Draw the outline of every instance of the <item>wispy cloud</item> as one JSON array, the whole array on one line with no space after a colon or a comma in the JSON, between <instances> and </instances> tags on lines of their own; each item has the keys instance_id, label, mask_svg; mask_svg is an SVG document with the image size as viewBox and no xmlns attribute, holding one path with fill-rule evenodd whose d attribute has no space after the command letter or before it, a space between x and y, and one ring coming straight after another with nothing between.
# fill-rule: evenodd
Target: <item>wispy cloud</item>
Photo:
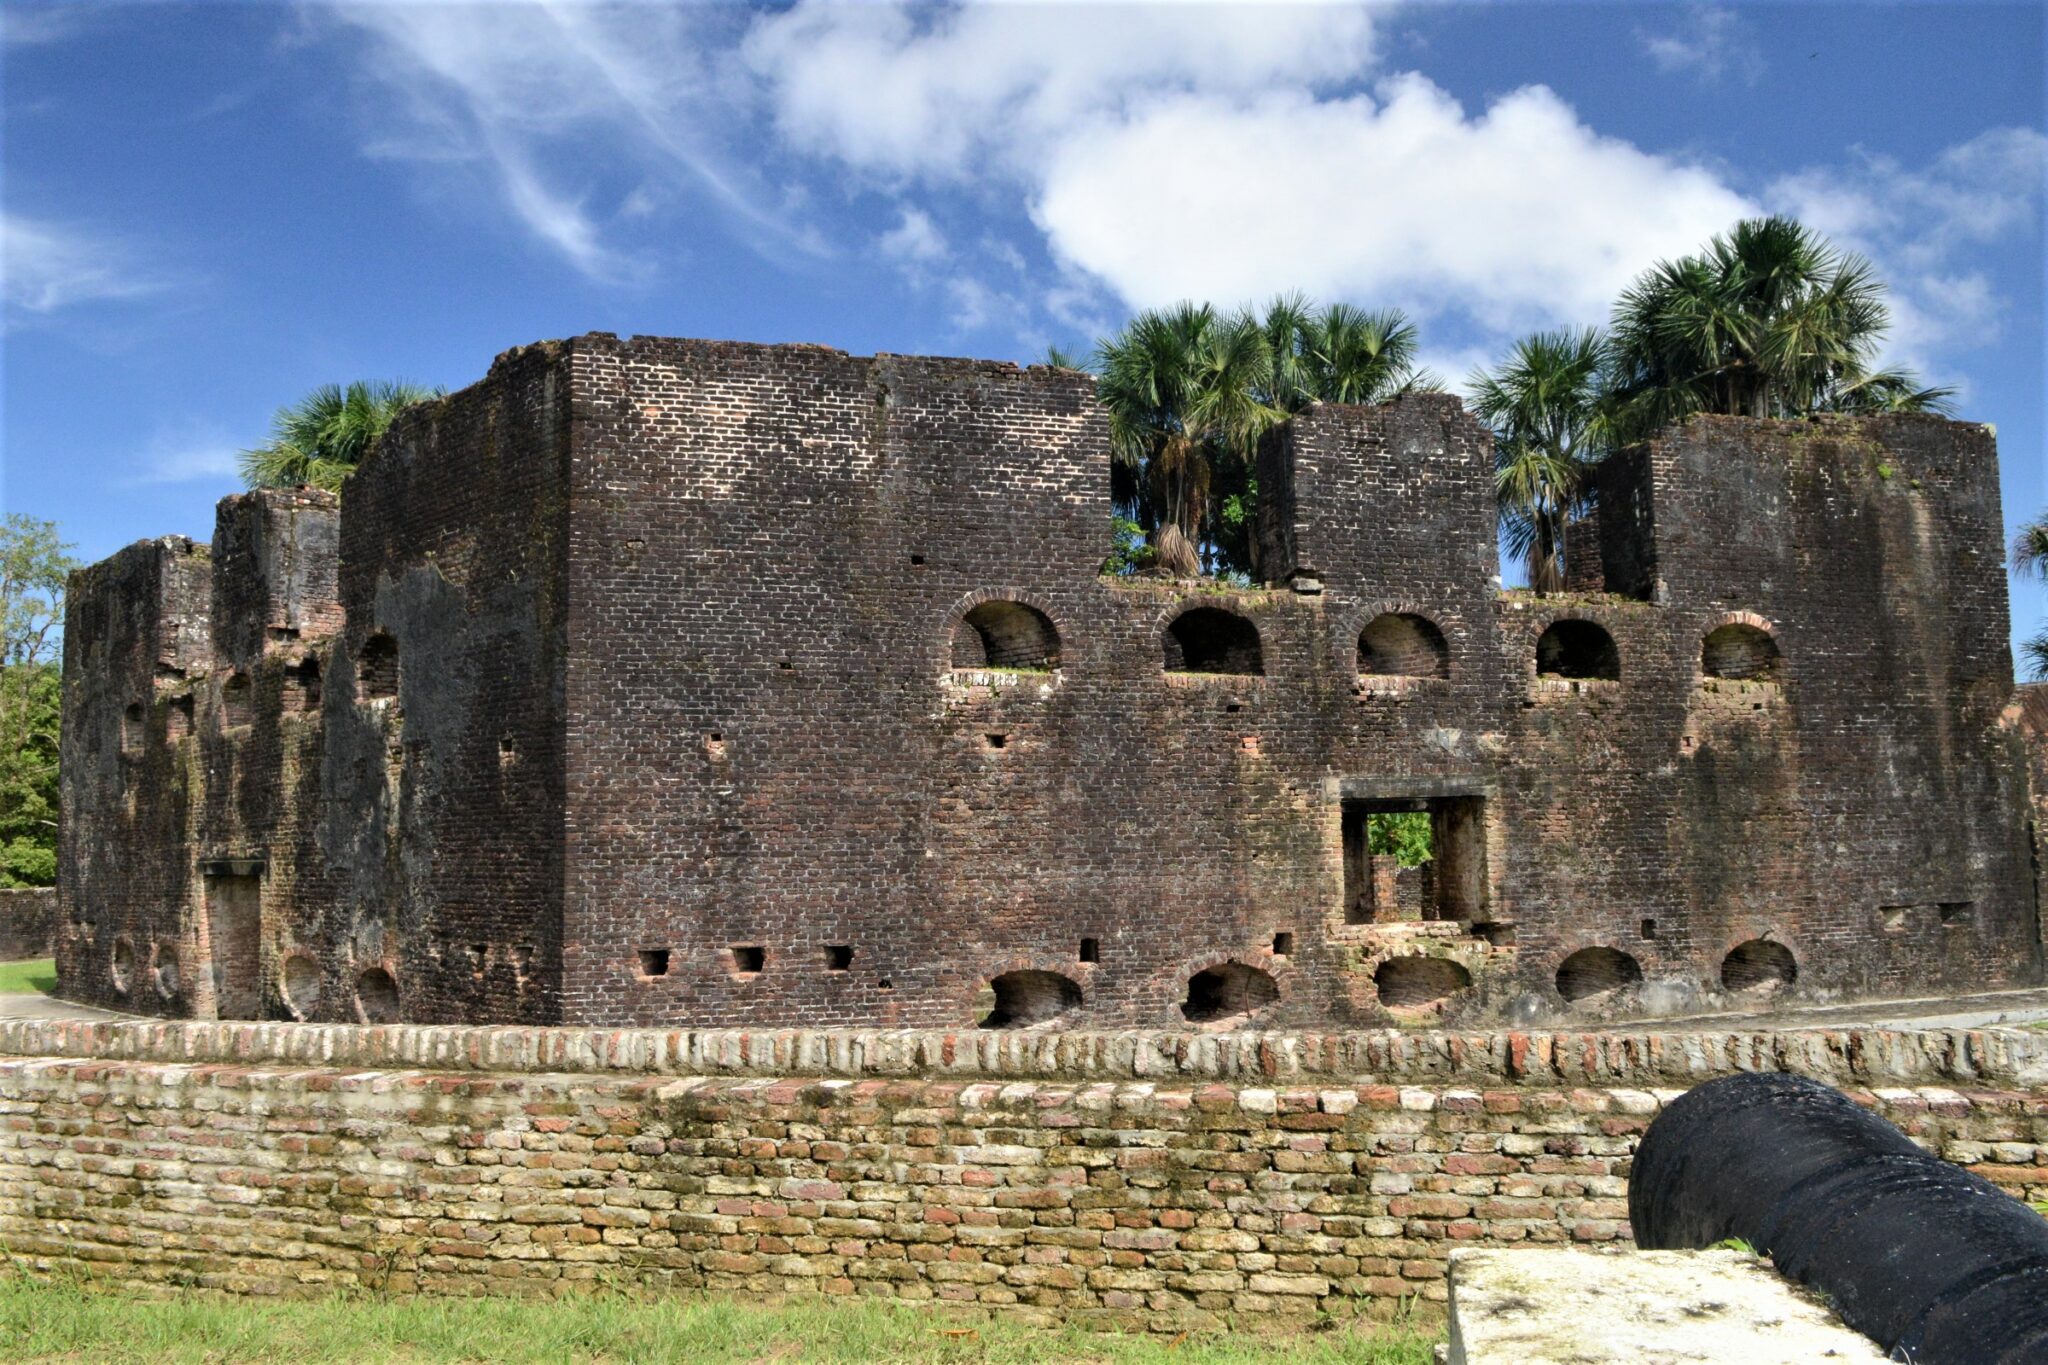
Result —
<instances>
[{"instance_id":1,"label":"wispy cloud","mask_svg":"<svg viewBox=\"0 0 2048 1365\"><path fill-rule=\"evenodd\" d=\"M30 0L13 0L0 8L0 47L13 48L49 45L70 40L82 34L98 22L108 7L79 0L68 0L64 3L34 3Z\"/></svg>"},{"instance_id":2,"label":"wispy cloud","mask_svg":"<svg viewBox=\"0 0 2048 1365\"><path fill-rule=\"evenodd\" d=\"M1686 8L1676 28L1654 33L1638 30L1638 40L1661 72L1687 74L1704 84L1715 84L1729 78L1753 86L1761 79L1766 65L1763 50L1755 38L1746 19L1731 7L1703 5Z\"/></svg>"},{"instance_id":3,"label":"wispy cloud","mask_svg":"<svg viewBox=\"0 0 2048 1365\"><path fill-rule=\"evenodd\" d=\"M133 485L150 486L202 482L217 483L237 480L239 448L229 440L221 428L211 422L192 421L170 425L158 430L132 465L127 482Z\"/></svg>"},{"instance_id":4,"label":"wispy cloud","mask_svg":"<svg viewBox=\"0 0 2048 1365\"><path fill-rule=\"evenodd\" d=\"M44 315L84 303L132 299L159 292L168 282L142 265L136 252L122 241L91 229L8 212L0 215L0 287L11 323L25 314Z\"/></svg>"},{"instance_id":5,"label":"wispy cloud","mask_svg":"<svg viewBox=\"0 0 2048 1365\"><path fill-rule=\"evenodd\" d=\"M2038 230L2044 180L2048 180L2048 137L2038 130L2014 127L1989 130L1945 150L1919 168L1858 149L1844 165L1811 168L1775 181L1766 193L1773 206L1798 217L1839 244L1870 257L1891 284L1894 321L1891 348L1897 358L1951 382L1959 378L1955 365L1962 353L1997 342L2006 304L1980 259L1985 246Z\"/></svg>"},{"instance_id":6,"label":"wispy cloud","mask_svg":"<svg viewBox=\"0 0 2048 1365\"><path fill-rule=\"evenodd\" d=\"M728 59L746 16L721 6L593 5L544 0L537 3L478 5L375 4L346 6L329 13L351 36L370 39L358 72L375 90L364 102L364 147L370 155L479 170L493 182L514 218L586 276L611 283L640 279L655 265L651 255L618 241L664 191L711 210L767 253L818 252L819 239L785 220L776 195L726 145L744 123L753 87Z\"/></svg>"}]
</instances>

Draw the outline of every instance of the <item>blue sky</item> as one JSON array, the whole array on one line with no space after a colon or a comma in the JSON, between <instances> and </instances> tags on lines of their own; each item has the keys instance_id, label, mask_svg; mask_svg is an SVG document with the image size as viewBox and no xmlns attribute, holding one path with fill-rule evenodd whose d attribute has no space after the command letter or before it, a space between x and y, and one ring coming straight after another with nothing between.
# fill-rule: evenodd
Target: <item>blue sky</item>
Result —
<instances>
[{"instance_id":1,"label":"blue sky","mask_svg":"<svg viewBox=\"0 0 2048 1365\"><path fill-rule=\"evenodd\" d=\"M591 330L829 343L844 348L1037 359L1049 342L1082 348L1135 307L1192 297L1239 303L1289 288L1411 313L1434 368L1457 379L1530 327L1600 321L1619 284L1749 212L1790 210L1876 261L1895 287L1892 356L1962 390L1962 413L1999 429L2008 523L2048 508L2043 336L2044 10L2036 5L1379 4L1360 6L923 7L520 4L7 3L1 9L5 509L56 519L87 558L165 531L210 535L213 500L234 488L233 451L261 439L272 409L322 382L393 376L458 388L515 343ZM2020 634L2048 620L2048 592L2025 585L2014 596Z\"/></svg>"}]
</instances>

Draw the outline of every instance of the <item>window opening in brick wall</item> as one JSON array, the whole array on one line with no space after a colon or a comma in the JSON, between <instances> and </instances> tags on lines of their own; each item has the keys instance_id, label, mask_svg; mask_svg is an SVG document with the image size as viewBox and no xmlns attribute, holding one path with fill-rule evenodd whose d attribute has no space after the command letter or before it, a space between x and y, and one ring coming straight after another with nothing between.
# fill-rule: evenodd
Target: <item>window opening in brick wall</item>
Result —
<instances>
[{"instance_id":1,"label":"window opening in brick wall","mask_svg":"<svg viewBox=\"0 0 2048 1365\"><path fill-rule=\"evenodd\" d=\"M734 965L734 970L742 974L758 974L764 970L766 958L765 947L758 945L735 945L730 948Z\"/></svg>"},{"instance_id":2,"label":"window opening in brick wall","mask_svg":"<svg viewBox=\"0 0 2048 1365\"><path fill-rule=\"evenodd\" d=\"M121 746L124 754L133 755L140 751L146 737L146 717L144 707L138 703L131 703L124 709L121 733Z\"/></svg>"},{"instance_id":3,"label":"window opening in brick wall","mask_svg":"<svg viewBox=\"0 0 2048 1365\"><path fill-rule=\"evenodd\" d=\"M671 950L667 948L643 948L637 952L639 975L644 978L654 978L666 976L670 970Z\"/></svg>"},{"instance_id":4,"label":"window opening in brick wall","mask_svg":"<svg viewBox=\"0 0 2048 1365\"><path fill-rule=\"evenodd\" d=\"M1373 619L1360 634L1357 647L1357 670L1359 674L1435 678L1448 678L1448 651L1443 635L1435 624L1422 616L1408 613L1385 613Z\"/></svg>"},{"instance_id":5,"label":"window opening in brick wall","mask_svg":"<svg viewBox=\"0 0 2048 1365\"><path fill-rule=\"evenodd\" d=\"M1657 936L1657 919L1645 917L1641 920L1640 931L1641 937L1647 940L1654 940Z\"/></svg>"},{"instance_id":6,"label":"window opening in brick wall","mask_svg":"<svg viewBox=\"0 0 2048 1365\"><path fill-rule=\"evenodd\" d=\"M1639 963L1633 956L1610 947L1596 946L1579 950L1567 957L1556 972L1556 988L1566 1001L1574 1003L1599 1003L1616 992L1640 982L1642 975Z\"/></svg>"},{"instance_id":7,"label":"window opening in brick wall","mask_svg":"<svg viewBox=\"0 0 2048 1365\"><path fill-rule=\"evenodd\" d=\"M164 1000L174 1000L178 995L182 986L179 960L175 946L161 943L156 946L154 973L157 992Z\"/></svg>"},{"instance_id":8,"label":"window opening in brick wall","mask_svg":"<svg viewBox=\"0 0 2048 1365\"><path fill-rule=\"evenodd\" d=\"M1100 962L1100 952L1099 939L1092 937L1084 937L1079 941L1078 954L1078 961L1090 963Z\"/></svg>"},{"instance_id":9,"label":"window opening in brick wall","mask_svg":"<svg viewBox=\"0 0 2048 1365\"><path fill-rule=\"evenodd\" d=\"M1483 919L1486 873L1484 799L1474 796L1377 799L1346 799L1341 806L1345 924L1366 924L1417 920L1473 922Z\"/></svg>"},{"instance_id":10,"label":"window opening in brick wall","mask_svg":"<svg viewBox=\"0 0 2048 1365\"><path fill-rule=\"evenodd\" d=\"M854 949L849 945L828 945L825 950L827 971L842 972L850 970L854 955Z\"/></svg>"},{"instance_id":11,"label":"window opening in brick wall","mask_svg":"<svg viewBox=\"0 0 2048 1365\"><path fill-rule=\"evenodd\" d=\"M1780 659L1779 649L1771 634L1753 625L1742 623L1728 623L1714 629L1703 640L1701 665L1703 675L1710 678L1741 680L1771 681L1775 679Z\"/></svg>"},{"instance_id":12,"label":"window opening in brick wall","mask_svg":"<svg viewBox=\"0 0 2048 1365\"><path fill-rule=\"evenodd\" d=\"M1000 732L985 733L985 743L987 748L991 750L1001 750L1007 747L1008 739L1007 734Z\"/></svg>"},{"instance_id":13,"label":"window opening in brick wall","mask_svg":"<svg viewBox=\"0 0 2048 1365\"><path fill-rule=\"evenodd\" d=\"M284 958L280 975L280 985L283 1002L294 1017L302 1021L312 1018L317 1011L321 992L320 969L314 958L306 952L294 952Z\"/></svg>"},{"instance_id":14,"label":"window opening in brick wall","mask_svg":"<svg viewBox=\"0 0 2048 1365\"><path fill-rule=\"evenodd\" d=\"M989 988L994 994L994 1005L978 1026L987 1029L1024 1028L1047 1022L1079 1006L1083 1000L1079 983L1056 973L1040 970L1020 970L1001 974L990 981Z\"/></svg>"},{"instance_id":15,"label":"window opening in brick wall","mask_svg":"<svg viewBox=\"0 0 2048 1365\"><path fill-rule=\"evenodd\" d=\"M254 1019L262 1017L261 944L261 878L255 873L223 869L202 871L203 890L217 1017L221 1019Z\"/></svg>"},{"instance_id":16,"label":"window opening in brick wall","mask_svg":"<svg viewBox=\"0 0 2048 1365\"><path fill-rule=\"evenodd\" d=\"M190 736L193 727L194 705L192 696L188 693L171 698L166 705L166 742L175 743Z\"/></svg>"},{"instance_id":17,"label":"window opening in brick wall","mask_svg":"<svg viewBox=\"0 0 2048 1365\"><path fill-rule=\"evenodd\" d=\"M1881 930L1888 933L1903 933L1908 927L1909 915L1913 907L1908 905L1879 906L1879 918Z\"/></svg>"},{"instance_id":18,"label":"window opening in brick wall","mask_svg":"<svg viewBox=\"0 0 2048 1365\"><path fill-rule=\"evenodd\" d=\"M127 995L134 981L135 963L135 953L132 943L125 937L115 939L110 956L110 980L116 994Z\"/></svg>"},{"instance_id":19,"label":"window opening in brick wall","mask_svg":"<svg viewBox=\"0 0 2048 1365\"><path fill-rule=\"evenodd\" d=\"M1271 950L1275 956L1287 956L1293 954L1294 944L1294 934L1290 931L1277 931L1273 937Z\"/></svg>"},{"instance_id":20,"label":"window opening in brick wall","mask_svg":"<svg viewBox=\"0 0 2048 1365\"><path fill-rule=\"evenodd\" d=\"M1975 902L1945 902L1938 904L1939 922L1945 928L1965 927L1974 920Z\"/></svg>"},{"instance_id":21,"label":"window opening in brick wall","mask_svg":"<svg viewBox=\"0 0 2048 1365\"><path fill-rule=\"evenodd\" d=\"M1797 980L1796 960L1790 950L1780 943L1760 938L1743 942L1729 952L1722 963L1720 976L1723 987L1733 993L1756 995L1773 995Z\"/></svg>"},{"instance_id":22,"label":"window opening in brick wall","mask_svg":"<svg viewBox=\"0 0 2048 1365\"><path fill-rule=\"evenodd\" d=\"M1412 955L1387 959L1376 968L1374 976L1379 1001L1383 1006L1394 1009L1418 1007L1435 1003L1471 986L1471 975L1463 965L1449 959Z\"/></svg>"},{"instance_id":23,"label":"window opening in brick wall","mask_svg":"<svg viewBox=\"0 0 2048 1365\"><path fill-rule=\"evenodd\" d=\"M1215 607L1198 607L1182 613L1168 626L1162 641L1164 671L1186 673L1249 675L1263 675L1262 649L1258 631L1252 620Z\"/></svg>"},{"instance_id":24,"label":"window opening in brick wall","mask_svg":"<svg viewBox=\"0 0 2048 1365\"><path fill-rule=\"evenodd\" d=\"M1189 979L1181 1013L1190 1022L1207 1024L1239 1019L1276 1002L1279 997L1278 985L1269 973L1236 961L1230 961L1197 973Z\"/></svg>"},{"instance_id":25,"label":"window opening in brick wall","mask_svg":"<svg viewBox=\"0 0 2048 1365\"><path fill-rule=\"evenodd\" d=\"M283 672L283 708L286 713L302 714L317 711L321 700L321 673L318 660L310 655L286 666Z\"/></svg>"},{"instance_id":26,"label":"window opening in brick wall","mask_svg":"<svg viewBox=\"0 0 2048 1365\"><path fill-rule=\"evenodd\" d=\"M1536 650L1538 675L1568 679L1594 679L1617 680L1621 677L1619 653L1614 641L1605 629L1593 622L1575 619L1564 619L1552 623L1538 639Z\"/></svg>"},{"instance_id":27,"label":"window opening in brick wall","mask_svg":"<svg viewBox=\"0 0 2048 1365\"><path fill-rule=\"evenodd\" d=\"M399 652L397 642L389 633L380 631L371 635L365 642L357 658L357 695L359 700L370 701L396 698L399 690Z\"/></svg>"},{"instance_id":28,"label":"window opening in brick wall","mask_svg":"<svg viewBox=\"0 0 2048 1365\"><path fill-rule=\"evenodd\" d=\"M360 973L356 981L355 1004L360 1021L367 1024L395 1023L400 1019L400 996L395 979L387 969L379 966L369 968Z\"/></svg>"},{"instance_id":29,"label":"window opening in brick wall","mask_svg":"<svg viewBox=\"0 0 2048 1365\"><path fill-rule=\"evenodd\" d=\"M1059 666L1060 644L1058 633L1050 618L1035 608L1016 601L996 600L980 603L965 614L955 628L950 646L953 669L1046 672Z\"/></svg>"},{"instance_id":30,"label":"window opening in brick wall","mask_svg":"<svg viewBox=\"0 0 2048 1365\"><path fill-rule=\"evenodd\" d=\"M238 671L230 674L222 688L222 724L226 729L245 727L252 723L252 688L248 673Z\"/></svg>"}]
</instances>

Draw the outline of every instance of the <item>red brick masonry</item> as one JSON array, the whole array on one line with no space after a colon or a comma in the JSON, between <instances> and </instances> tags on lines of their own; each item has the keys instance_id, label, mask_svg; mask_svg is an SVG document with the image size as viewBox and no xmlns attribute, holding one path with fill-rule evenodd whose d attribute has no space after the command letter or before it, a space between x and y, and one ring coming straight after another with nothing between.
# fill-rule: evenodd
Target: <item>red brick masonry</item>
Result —
<instances>
[{"instance_id":1,"label":"red brick masonry","mask_svg":"<svg viewBox=\"0 0 2048 1365\"><path fill-rule=\"evenodd\" d=\"M1739 1067L1790 1067L1839 1083L1928 1146L2030 1199L2048 1197L2048 1037L2007 1031L1605 1035L1005 1035L727 1034L430 1028L11 1024L0 1028L0 1244L35 1268L79 1267L125 1281L284 1294L352 1284L447 1293L562 1292L600 1277L755 1294L870 1293L1183 1326L1235 1315L1365 1312L1409 1294L1437 1299L1450 1243L1625 1239L1625 1177L1635 1141L1664 1103L1695 1081ZM734 1075L776 1058L811 1077Z\"/></svg>"}]
</instances>

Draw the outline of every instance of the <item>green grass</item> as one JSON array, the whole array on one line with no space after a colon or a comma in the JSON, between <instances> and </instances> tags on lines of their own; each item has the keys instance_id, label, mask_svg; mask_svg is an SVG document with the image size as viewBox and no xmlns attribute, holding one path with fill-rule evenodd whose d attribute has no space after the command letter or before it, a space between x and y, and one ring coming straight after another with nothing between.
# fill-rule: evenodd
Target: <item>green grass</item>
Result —
<instances>
[{"instance_id":1,"label":"green grass","mask_svg":"<svg viewBox=\"0 0 2048 1365\"><path fill-rule=\"evenodd\" d=\"M1433 1340L1413 1328L1363 1324L1284 1336L1241 1333L1167 1337L1046 1328L871 1299L767 1304L695 1296L639 1297L594 1286L564 1299L458 1299L356 1294L268 1301L188 1290L173 1298L140 1298L79 1279L44 1281L0 1272L0 1352L8 1361L125 1362L287 1362L291 1365L325 1365L329 1362L848 1362L1081 1362L1210 1365L1283 1360L1299 1365L1427 1365Z\"/></svg>"},{"instance_id":2,"label":"green grass","mask_svg":"<svg viewBox=\"0 0 2048 1365\"><path fill-rule=\"evenodd\" d=\"M0 963L0 994L47 994L54 990L57 983L54 959Z\"/></svg>"}]
</instances>

